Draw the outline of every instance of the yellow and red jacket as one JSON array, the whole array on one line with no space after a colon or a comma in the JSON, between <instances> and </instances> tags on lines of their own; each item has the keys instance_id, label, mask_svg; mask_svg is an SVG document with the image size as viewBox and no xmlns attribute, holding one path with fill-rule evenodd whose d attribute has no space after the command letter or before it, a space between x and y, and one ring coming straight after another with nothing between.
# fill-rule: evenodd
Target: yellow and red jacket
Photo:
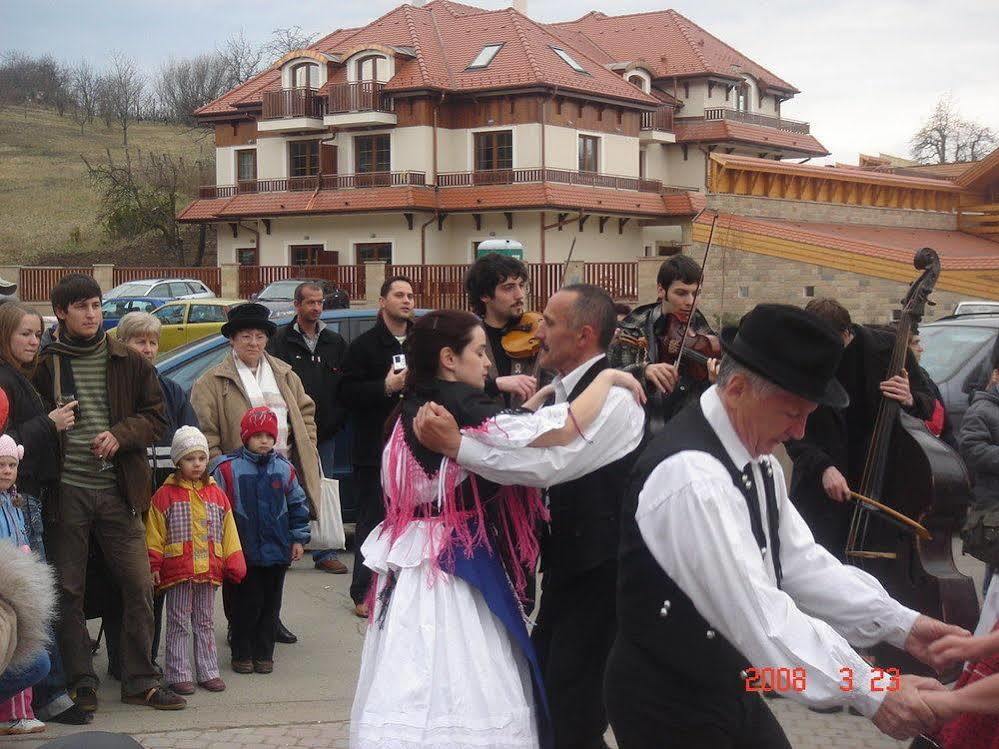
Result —
<instances>
[{"instance_id":1,"label":"yellow and red jacket","mask_svg":"<svg viewBox=\"0 0 999 749\"><path fill-rule=\"evenodd\" d=\"M210 477L204 482L189 482L172 473L152 498L146 521L146 539L152 573L160 572L159 591L185 581L210 583L217 586L225 579L238 584L246 575L246 565L228 497Z\"/></svg>"}]
</instances>

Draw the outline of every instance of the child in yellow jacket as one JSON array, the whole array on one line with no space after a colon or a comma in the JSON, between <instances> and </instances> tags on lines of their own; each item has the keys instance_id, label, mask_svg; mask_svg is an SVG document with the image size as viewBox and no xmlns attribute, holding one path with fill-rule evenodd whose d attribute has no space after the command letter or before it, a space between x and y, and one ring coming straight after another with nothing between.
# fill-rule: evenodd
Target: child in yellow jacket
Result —
<instances>
[{"instance_id":1,"label":"child in yellow jacket","mask_svg":"<svg viewBox=\"0 0 999 749\"><path fill-rule=\"evenodd\" d=\"M154 584L158 590L165 590L166 630L165 679L175 693L189 695L195 691L189 657L189 637L193 624L195 661L199 686L210 691L223 691L226 685L220 677L215 641L213 617L215 588L225 579L238 584L246 575L246 565L228 497L207 473L208 446L206 437L195 427L183 426L176 431L171 447L171 458L177 469L152 497L147 522L147 544Z\"/></svg>"}]
</instances>

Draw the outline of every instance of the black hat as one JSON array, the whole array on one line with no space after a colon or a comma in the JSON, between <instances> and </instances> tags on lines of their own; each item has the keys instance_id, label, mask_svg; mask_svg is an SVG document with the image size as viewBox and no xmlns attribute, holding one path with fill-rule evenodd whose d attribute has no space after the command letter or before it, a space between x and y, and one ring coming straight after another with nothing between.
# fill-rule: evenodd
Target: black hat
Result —
<instances>
[{"instance_id":1,"label":"black hat","mask_svg":"<svg viewBox=\"0 0 999 749\"><path fill-rule=\"evenodd\" d=\"M760 304L741 318L739 328L729 328L722 331L721 342L725 353L751 370L791 393L816 403L841 408L849 404L849 396L835 377L844 348L841 338L830 325L815 315L795 306L776 304Z\"/></svg>"},{"instance_id":2,"label":"black hat","mask_svg":"<svg viewBox=\"0 0 999 749\"><path fill-rule=\"evenodd\" d=\"M231 308L228 312L228 322L221 327L221 334L229 339L236 333L242 330L252 329L261 330L270 338L276 331L276 324L269 319L270 312L267 307L257 303L244 303Z\"/></svg>"}]
</instances>

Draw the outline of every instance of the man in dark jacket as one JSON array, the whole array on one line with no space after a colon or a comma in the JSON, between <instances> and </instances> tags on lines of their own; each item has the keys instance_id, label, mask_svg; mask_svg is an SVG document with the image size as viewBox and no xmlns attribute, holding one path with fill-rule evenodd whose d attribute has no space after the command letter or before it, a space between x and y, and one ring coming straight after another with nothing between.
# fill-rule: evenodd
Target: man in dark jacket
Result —
<instances>
[{"instance_id":1,"label":"man in dark jacket","mask_svg":"<svg viewBox=\"0 0 999 749\"><path fill-rule=\"evenodd\" d=\"M990 382L985 389L974 394L972 402L965 414L958 436L961 454L973 479L974 510L990 510L999 507L999 356L992 361L992 372Z\"/></svg>"},{"instance_id":2,"label":"man in dark jacket","mask_svg":"<svg viewBox=\"0 0 999 749\"><path fill-rule=\"evenodd\" d=\"M105 334L102 325L100 286L90 277L74 274L62 278L51 292L52 307L60 322L59 337L43 352L33 383L49 408L65 397L79 402L79 414L73 429L64 435L60 457L60 484L45 506L49 554L58 574L61 609L57 632L69 685L75 689L75 700L82 710L96 711L98 680L93 670L91 642L84 618L85 578L92 531L106 556L114 560L112 571L123 594L124 616L122 639L122 701L162 709L183 709L184 699L161 686L161 678L150 657L153 634L152 584L141 515L149 506L151 480L146 448L160 437L165 427L162 395L153 367L139 355Z\"/></svg>"},{"instance_id":3,"label":"man in dark jacket","mask_svg":"<svg viewBox=\"0 0 999 749\"><path fill-rule=\"evenodd\" d=\"M827 322L842 336L845 348L837 373L837 379L850 397L849 405L844 408L820 406L808 417L804 438L785 445L794 463L790 496L820 544L841 561L845 561L845 549L853 507L849 502L850 490L859 490L869 444L881 397L897 400L908 414L925 420L933 414L933 397L911 352L906 355L906 377L899 375L885 380L895 340L892 334L853 323L847 310L834 299L815 299L805 308Z\"/></svg>"},{"instance_id":4,"label":"man in dark jacket","mask_svg":"<svg viewBox=\"0 0 999 749\"><path fill-rule=\"evenodd\" d=\"M403 275L387 278L381 288L379 302L380 310L376 326L352 340L343 362L343 378L340 389L340 399L352 418L354 437L352 461L358 489L359 505L355 536L355 559L350 594L355 604L354 613L360 617L368 617L365 597L371 582L371 572L364 566L361 546L369 533L385 516L380 477L381 459L387 420L402 397L406 374L403 344L410 328L414 301L413 283Z\"/></svg>"},{"instance_id":5,"label":"man in dark jacket","mask_svg":"<svg viewBox=\"0 0 999 749\"><path fill-rule=\"evenodd\" d=\"M268 352L289 364L302 381L305 392L316 404L315 418L318 444L331 439L342 427L346 419L346 410L338 401L338 390L342 375L341 366L346 350L346 342L341 335L328 327L321 319L324 300L322 285L315 282L304 282L295 289L294 298L295 320L292 324L278 330L270 339L267 346ZM347 574L348 568L337 557L336 549L313 549L312 555L315 568L334 574Z\"/></svg>"}]
</instances>

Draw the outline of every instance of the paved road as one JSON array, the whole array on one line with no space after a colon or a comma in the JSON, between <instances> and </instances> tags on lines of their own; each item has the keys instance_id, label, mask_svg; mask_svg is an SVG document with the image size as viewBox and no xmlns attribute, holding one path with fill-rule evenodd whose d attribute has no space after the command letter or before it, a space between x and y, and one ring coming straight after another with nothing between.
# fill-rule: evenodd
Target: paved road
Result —
<instances>
[{"instance_id":1,"label":"paved road","mask_svg":"<svg viewBox=\"0 0 999 749\"><path fill-rule=\"evenodd\" d=\"M304 560L288 573L283 617L287 625L301 637L298 645L278 645L273 675L236 675L223 666L223 676L229 687L225 693L216 694L200 691L190 698L187 710L169 713L123 705L118 701L118 683L107 678L100 689L101 707L90 730L124 732L137 737L147 749L245 749L271 747L311 747L346 748L350 708L362 644L364 623L352 616L348 592L349 575L334 576L316 571ZM769 702L785 728L795 749L824 749L828 747L863 747L871 749L893 749L909 745L885 738L865 719L847 714L818 715L785 698ZM33 749L44 743L40 738L51 738L71 732L71 728L52 724L42 737L12 737L2 743L16 749ZM216 597L216 632L221 663L229 663L220 598ZM960 563L980 581L980 565ZM98 673L104 673L106 663L102 649L97 658Z\"/></svg>"}]
</instances>

